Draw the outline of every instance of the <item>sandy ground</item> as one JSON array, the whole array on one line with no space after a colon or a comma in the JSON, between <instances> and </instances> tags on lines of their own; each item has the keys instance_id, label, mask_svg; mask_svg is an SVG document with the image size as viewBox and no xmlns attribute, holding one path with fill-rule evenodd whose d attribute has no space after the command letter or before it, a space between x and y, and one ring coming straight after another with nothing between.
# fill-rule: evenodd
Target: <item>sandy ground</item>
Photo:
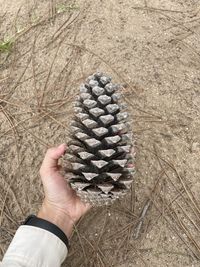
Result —
<instances>
[{"instance_id":1,"label":"sandy ground","mask_svg":"<svg viewBox=\"0 0 200 267\"><path fill-rule=\"evenodd\" d=\"M195 267L200 266L200 179L200 61L200 6L198 0L154 0L138 1L104 0L84 1L28 0L6 1L0 0L0 47L5 40L13 43L7 51L0 51L0 256L2 257L20 222L29 214L37 211L42 201L43 193L38 172L45 151L48 147L68 140L69 123L72 116L72 102L78 92L78 86L86 77L98 69L111 75L114 81L127 85L123 91L125 100L129 106L136 143L136 163L137 173L130 193L122 200L109 207L94 208L79 224L71 240L71 248L67 259L63 266L80 267L96 266L114 267L151 266ZM139 216L145 207L150 207L142 220ZM143 225L137 235L137 226L140 221Z\"/></svg>"}]
</instances>

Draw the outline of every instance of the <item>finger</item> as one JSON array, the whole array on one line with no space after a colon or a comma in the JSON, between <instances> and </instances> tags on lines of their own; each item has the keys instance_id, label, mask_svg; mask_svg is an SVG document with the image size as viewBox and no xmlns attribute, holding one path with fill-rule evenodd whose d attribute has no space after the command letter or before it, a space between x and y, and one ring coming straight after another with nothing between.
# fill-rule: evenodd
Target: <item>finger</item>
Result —
<instances>
[{"instance_id":1,"label":"finger","mask_svg":"<svg viewBox=\"0 0 200 267\"><path fill-rule=\"evenodd\" d=\"M53 147L47 150L46 154L43 161L40 172L45 172L53 168L57 167L58 163L58 159L63 155L66 149L66 144L62 144L57 147Z\"/></svg>"}]
</instances>

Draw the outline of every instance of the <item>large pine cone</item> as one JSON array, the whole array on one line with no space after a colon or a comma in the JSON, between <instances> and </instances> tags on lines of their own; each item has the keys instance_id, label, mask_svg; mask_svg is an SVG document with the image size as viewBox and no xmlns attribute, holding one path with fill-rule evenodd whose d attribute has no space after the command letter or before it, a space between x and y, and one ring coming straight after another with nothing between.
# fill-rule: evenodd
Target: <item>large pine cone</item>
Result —
<instances>
[{"instance_id":1,"label":"large pine cone","mask_svg":"<svg viewBox=\"0 0 200 267\"><path fill-rule=\"evenodd\" d=\"M81 85L79 98L75 103L75 117L72 123L72 132L71 139L69 143L69 152L67 158L70 162L71 168L67 169L71 176L69 181L72 187L77 193L83 201L88 202L94 205L102 205L109 204L118 198L126 194L130 187L133 180L132 173L134 171L133 162L133 157L131 156L132 144L132 139L127 120L128 114L125 110L125 105L119 103L120 95L117 91L121 86L111 83L111 78L104 74L100 73L96 73L87 79L85 84Z\"/></svg>"}]
</instances>

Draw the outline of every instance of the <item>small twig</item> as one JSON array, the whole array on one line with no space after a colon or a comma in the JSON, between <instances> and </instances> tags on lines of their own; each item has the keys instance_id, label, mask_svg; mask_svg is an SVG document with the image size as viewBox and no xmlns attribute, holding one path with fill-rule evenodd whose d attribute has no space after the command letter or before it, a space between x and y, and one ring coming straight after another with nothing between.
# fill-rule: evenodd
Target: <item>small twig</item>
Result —
<instances>
[{"instance_id":1,"label":"small twig","mask_svg":"<svg viewBox=\"0 0 200 267\"><path fill-rule=\"evenodd\" d=\"M148 198L145 203L143 207L142 211L138 220L137 226L135 227L134 232L134 236L133 234L134 239L138 239L139 237L139 235L141 231L141 229L143 225L145 217L150 208L152 204L152 197L150 198ZM152 196L156 191L158 187L160 180L164 174L164 170L162 170L159 175L157 179L153 189L152 188L151 193L150 195Z\"/></svg>"},{"instance_id":2,"label":"small twig","mask_svg":"<svg viewBox=\"0 0 200 267\"><path fill-rule=\"evenodd\" d=\"M162 11L160 12L165 12L180 13L186 13L186 10L185 12L180 10L174 10L164 9L152 7L148 7L144 6L145 7L131 7L134 9L138 10L142 10L155 11L153 12L160 11L158 12Z\"/></svg>"},{"instance_id":3,"label":"small twig","mask_svg":"<svg viewBox=\"0 0 200 267\"><path fill-rule=\"evenodd\" d=\"M147 200L144 206L141 214L139 218L139 221L135 229L134 238L134 239L138 239L139 235L141 231L142 226L144 222L145 217L150 207L151 203L151 201L149 200Z\"/></svg>"}]
</instances>

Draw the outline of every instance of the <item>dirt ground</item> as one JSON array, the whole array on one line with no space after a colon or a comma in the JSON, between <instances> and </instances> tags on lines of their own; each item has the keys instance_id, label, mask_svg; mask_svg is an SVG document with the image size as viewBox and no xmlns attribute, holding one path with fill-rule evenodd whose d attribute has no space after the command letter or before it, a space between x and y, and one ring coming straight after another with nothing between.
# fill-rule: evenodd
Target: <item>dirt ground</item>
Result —
<instances>
[{"instance_id":1,"label":"dirt ground","mask_svg":"<svg viewBox=\"0 0 200 267\"><path fill-rule=\"evenodd\" d=\"M99 70L111 75L114 81L127 85L123 91L125 101L129 106L133 130L136 141L136 170L135 181L129 194L124 198L107 207L93 208L79 223L71 239L71 246L68 257L63 266L76 267L84 266L107 267L136 267L151 266L195 267L200 266L200 124L200 6L199 0L142 0L107 0L81 1L39 0L0 0L0 259L3 256L19 224L28 214L37 212L42 202L43 193L38 171L47 147L67 141L72 113L72 103L77 94L80 83L93 72ZM142 210L146 216L141 216Z\"/></svg>"}]
</instances>

